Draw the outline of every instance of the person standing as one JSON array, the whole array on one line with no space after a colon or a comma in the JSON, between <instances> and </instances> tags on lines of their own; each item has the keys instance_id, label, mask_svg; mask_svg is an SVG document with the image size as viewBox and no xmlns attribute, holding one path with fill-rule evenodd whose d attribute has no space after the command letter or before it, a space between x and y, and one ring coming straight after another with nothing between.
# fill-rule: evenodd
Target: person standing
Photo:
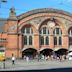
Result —
<instances>
[{"instance_id":1,"label":"person standing","mask_svg":"<svg viewBox=\"0 0 72 72\"><path fill-rule=\"evenodd\" d=\"M12 53L12 65L16 64L15 63L15 57Z\"/></svg>"}]
</instances>

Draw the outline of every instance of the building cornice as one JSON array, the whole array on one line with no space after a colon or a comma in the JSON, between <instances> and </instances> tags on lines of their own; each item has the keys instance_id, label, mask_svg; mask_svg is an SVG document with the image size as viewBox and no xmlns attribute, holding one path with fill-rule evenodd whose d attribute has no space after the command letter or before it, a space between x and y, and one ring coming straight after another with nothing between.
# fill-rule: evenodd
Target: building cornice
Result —
<instances>
[{"instance_id":1,"label":"building cornice","mask_svg":"<svg viewBox=\"0 0 72 72\"><path fill-rule=\"evenodd\" d=\"M31 11L29 11L18 16L17 15L18 20L20 20L29 16L40 13L56 13L64 15L71 17L72 17L72 14L68 12L61 10L50 8L44 8L40 9L36 9Z\"/></svg>"}]
</instances>

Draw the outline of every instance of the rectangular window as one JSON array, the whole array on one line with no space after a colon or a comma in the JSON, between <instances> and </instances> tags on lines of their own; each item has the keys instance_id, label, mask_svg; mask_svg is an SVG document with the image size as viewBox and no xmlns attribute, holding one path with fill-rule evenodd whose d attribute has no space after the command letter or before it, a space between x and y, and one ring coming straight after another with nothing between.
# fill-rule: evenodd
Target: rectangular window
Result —
<instances>
[{"instance_id":1,"label":"rectangular window","mask_svg":"<svg viewBox=\"0 0 72 72\"><path fill-rule=\"evenodd\" d=\"M49 38L48 37L44 38L47 39L45 41L45 45L49 45Z\"/></svg>"},{"instance_id":2,"label":"rectangular window","mask_svg":"<svg viewBox=\"0 0 72 72\"><path fill-rule=\"evenodd\" d=\"M56 34L59 34L59 28L56 28Z\"/></svg>"},{"instance_id":3,"label":"rectangular window","mask_svg":"<svg viewBox=\"0 0 72 72\"><path fill-rule=\"evenodd\" d=\"M46 27L44 27L43 30L43 34L46 34Z\"/></svg>"},{"instance_id":4,"label":"rectangular window","mask_svg":"<svg viewBox=\"0 0 72 72\"><path fill-rule=\"evenodd\" d=\"M32 36L29 36L29 45L32 45Z\"/></svg>"},{"instance_id":5,"label":"rectangular window","mask_svg":"<svg viewBox=\"0 0 72 72\"><path fill-rule=\"evenodd\" d=\"M69 37L69 45L72 45L72 37Z\"/></svg>"},{"instance_id":6,"label":"rectangular window","mask_svg":"<svg viewBox=\"0 0 72 72\"><path fill-rule=\"evenodd\" d=\"M24 36L24 45L27 45L27 36Z\"/></svg>"},{"instance_id":7,"label":"rectangular window","mask_svg":"<svg viewBox=\"0 0 72 72\"><path fill-rule=\"evenodd\" d=\"M30 34L30 27L26 28L26 33L29 34Z\"/></svg>"},{"instance_id":8,"label":"rectangular window","mask_svg":"<svg viewBox=\"0 0 72 72\"><path fill-rule=\"evenodd\" d=\"M62 39L63 38L59 37L59 45L62 45Z\"/></svg>"},{"instance_id":9,"label":"rectangular window","mask_svg":"<svg viewBox=\"0 0 72 72\"><path fill-rule=\"evenodd\" d=\"M44 45L44 37L41 36L40 39L40 45Z\"/></svg>"},{"instance_id":10,"label":"rectangular window","mask_svg":"<svg viewBox=\"0 0 72 72\"><path fill-rule=\"evenodd\" d=\"M54 45L57 45L57 37L54 37Z\"/></svg>"}]
</instances>

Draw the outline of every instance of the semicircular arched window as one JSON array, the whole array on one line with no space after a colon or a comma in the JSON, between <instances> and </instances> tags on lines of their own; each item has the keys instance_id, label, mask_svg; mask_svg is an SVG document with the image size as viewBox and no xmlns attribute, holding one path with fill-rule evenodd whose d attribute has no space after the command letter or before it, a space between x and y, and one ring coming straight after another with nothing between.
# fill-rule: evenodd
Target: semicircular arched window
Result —
<instances>
[{"instance_id":1,"label":"semicircular arched window","mask_svg":"<svg viewBox=\"0 0 72 72\"><path fill-rule=\"evenodd\" d=\"M25 34L32 34L33 32L32 28L30 27L26 27L21 31Z\"/></svg>"}]
</instances>

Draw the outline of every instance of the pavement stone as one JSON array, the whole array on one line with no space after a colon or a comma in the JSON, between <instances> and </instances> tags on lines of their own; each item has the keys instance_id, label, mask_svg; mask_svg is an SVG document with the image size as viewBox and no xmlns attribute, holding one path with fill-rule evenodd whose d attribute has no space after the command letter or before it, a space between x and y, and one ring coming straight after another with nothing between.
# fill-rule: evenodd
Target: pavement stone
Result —
<instances>
[{"instance_id":1,"label":"pavement stone","mask_svg":"<svg viewBox=\"0 0 72 72\"><path fill-rule=\"evenodd\" d=\"M53 61L49 60L47 61L43 60L39 61L35 60L32 60L28 62L24 60L17 59L15 62L15 65L12 65L12 61L10 60L6 60L5 63L5 70L3 67L3 62L0 62L0 71L12 71L16 70L14 71L19 70L34 70L43 69L47 69L60 68L69 68L70 67L71 69L72 65L72 61L67 60L59 62L61 61L57 60L51 60Z\"/></svg>"}]
</instances>

